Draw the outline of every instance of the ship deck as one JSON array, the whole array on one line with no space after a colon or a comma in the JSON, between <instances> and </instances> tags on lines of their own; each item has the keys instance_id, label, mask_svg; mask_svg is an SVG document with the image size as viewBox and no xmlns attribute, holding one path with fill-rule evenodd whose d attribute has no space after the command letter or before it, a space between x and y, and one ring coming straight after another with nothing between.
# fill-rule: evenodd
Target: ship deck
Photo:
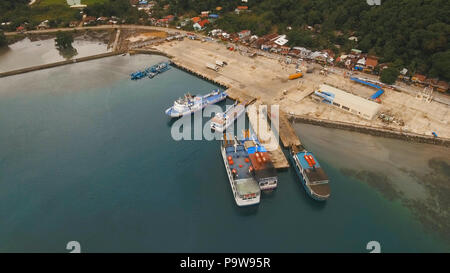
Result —
<instances>
[{"instance_id":1,"label":"ship deck","mask_svg":"<svg viewBox=\"0 0 450 273\"><path fill-rule=\"evenodd\" d=\"M258 193L260 190L259 186L253 178L247 178L243 179L235 180L236 182L236 186L237 190L240 195L245 195L249 194Z\"/></svg>"},{"instance_id":2,"label":"ship deck","mask_svg":"<svg viewBox=\"0 0 450 273\"><path fill-rule=\"evenodd\" d=\"M312 183L322 181L328 181L328 177L325 172L321 167L318 161L314 155L310 152L299 152L301 153L297 153L297 157L303 169L305 169L305 172L311 184ZM306 155L311 155L316 163L313 168L310 166L304 157Z\"/></svg>"},{"instance_id":3,"label":"ship deck","mask_svg":"<svg viewBox=\"0 0 450 273\"><path fill-rule=\"evenodd\" d=\"M251 174L249 172L249 168L251 165L250 161L246 163L245 159L248 158L248 157L243 145L237 145L236 148L236 153L235 151L235 147L233 146L229 146L225 148L226 157L227 157L231 156L234 164L230 165L230 169L234 169L237 171L237 175L235 179L236 180L244 179L247 178L251 178Z\"/></svg>"}]
</instances>

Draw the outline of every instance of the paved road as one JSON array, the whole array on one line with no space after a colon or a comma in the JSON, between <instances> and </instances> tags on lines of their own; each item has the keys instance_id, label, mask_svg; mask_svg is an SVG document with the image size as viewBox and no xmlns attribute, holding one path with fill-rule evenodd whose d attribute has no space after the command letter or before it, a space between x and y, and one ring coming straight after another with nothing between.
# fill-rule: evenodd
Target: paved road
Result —
<instances>
[{"instance_id":1,"label":"paved road","mask_svg":"<svg viewBox=\"0 0 450 273\"><path fill-rule=\"evenodd\" d=\"M85 30L103 30L126 29L136 29L145 30L170 31L183 33L187 33L187 31L170 28L152 26L134 25L101 25L99 26L88 26L84 27L66 28L57 28L42 30L33 30L22 32L5 32L5 35L9 36L13 35L22 34L41 34L52 33L60 31L64 31Z\"/></svg>"}]
</instances>

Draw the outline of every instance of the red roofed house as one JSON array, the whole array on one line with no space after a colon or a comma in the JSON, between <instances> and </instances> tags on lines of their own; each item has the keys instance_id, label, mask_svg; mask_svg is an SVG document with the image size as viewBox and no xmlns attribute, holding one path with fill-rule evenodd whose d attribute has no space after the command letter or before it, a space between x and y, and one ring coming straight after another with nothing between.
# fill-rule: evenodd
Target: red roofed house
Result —
<instances>
[{"instance_id":1,"label":"red roofed house","mask_svg":"<svg viewBox=\"0 0 450 273\"><path fill-rule=\"evenodd\" d=\"M210 23L209 20L205 19L199 22L194 24L193 26L195 30L200 30L204 29L205 26Z\"/></svg>"},{"instance_id":2,"label":"red roofed house","mask_svg":"<svg viewBox=\"0 0 450 273\"><path fill-rule=\"evenodd\" d=\"M420 74L416 74L412 77L412 81L415 82L421 83L425 83L426 77L426 76Z\"/></svg>"},{"instance_id":3,"label":"red roofed house","mask_svg":"<svg viewBox=\"0 0 450 273\"><path fill-rule=\"evenodd\" d=\"M163 18L168 19L169 22L173 21L175 17L174 15L167 15L167 16Z\"/></svg>"},{"instance_id":4,"label":"red roofed house","mask_svg":"<svg viewBox=\"0 0 450 273\"><path fill-rule=\"evenodd\" d=\"M434 85L438 91L443 92L447 92L449 85L447 82L443 81L439 81L436 85Z\"/></svg>"},{"instance_id":5,"label":"red roofed house","mask_svg":"<svg viewBox=\"0 0 450 273\"><path fill-rule=\"evenodd\" d=\"M194 24L200 22L202 19L199 17L193 17L192 20Z\"/></svg>"},{"instance_id":6,"label":"red roofed house","mask_svg":"<svg viewBox=\"0 0 450 273\"><path fill-rule=\"evenodd\" d=\"M241 12L248 11L248 6L239 6L235 9L235 13L239 14Z\"/></svg>"},{"instance_id":7,"label":"red roofed house","mask_svg":"<svg viewBox=\"0 0 450 273\"><path fill-rule=\"evenodd\" d=\"M373 71L378 64L378 60L377 58L372 56L368 56L366 60L366 70L368 70Z\"/></svg>"},{"instance_id":8,"label":"red roofed house","mask_svg":"<svg viewBox=\"0 0 450 273\"><path fill-rule=\"evenodd\" d=\"M239 38L242 39L251 35L251 31L249 30L242 30L242 31L238 33Z\"/></svg>"},{"instance_id":9,"label":"red roofed house","mask_svg":"<svg viewBox=\"0 0 450 273\"><path fill-rule=\"evenodd\" d=\"M22 26L20 26L16 28L16 31L18 32L22 32L26 29Z\"/></svg>"}]
</instances>

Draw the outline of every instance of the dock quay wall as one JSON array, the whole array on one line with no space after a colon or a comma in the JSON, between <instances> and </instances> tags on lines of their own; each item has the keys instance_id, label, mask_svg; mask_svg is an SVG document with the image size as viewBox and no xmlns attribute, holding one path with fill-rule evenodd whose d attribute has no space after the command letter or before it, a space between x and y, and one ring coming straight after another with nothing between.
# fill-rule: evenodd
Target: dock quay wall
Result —
<instances>
[{"instance_id":1,"label":"dock quay wall","mask_svg":"<svg viewBox=\"0 0 450 273\"><path fill-rule=\"evenodd\" d=\"M62 61L46 64L29 67L10 71L4 72L0 72L0 78L3 77L11 76L30 72L35 71L51 68L65 65L70 64L88 61L107 57L123 54L123 52L107 52L109 53L104 53L90 56L77 58L69 60Z\"/></svg>"},{"instance_id":2,"label":"dock quay wall","mask_svg":"<svg viewBox=\"0 0 450 273\"><path fill-rule=\"evenodd\" d=\"M222 82L216 81L214 78L195 70L188 67L181 62L171 59L171 65L196 76L212 83L219 86L224 89L228 89L231 87L230 86Z\"/></svg>"},{"instance_id":3,"label":"dock quay wall","mask_svg":"<svg viewBox=\"0 0 450 273\"><path fill-rule=\"evenodd\" d=\"M386 137L404 140L413 142L430 144L439 145L447 147L450 147L450 139L423 135L406 132L401 131L387 128L383 128L356 124L336 121L326 120L320 119L297 115L289 115L289 120L296 122L309 124L316 125L324 127L347 130L357 132L368 134L376 136Z\"/></svg>"}]
</instances>

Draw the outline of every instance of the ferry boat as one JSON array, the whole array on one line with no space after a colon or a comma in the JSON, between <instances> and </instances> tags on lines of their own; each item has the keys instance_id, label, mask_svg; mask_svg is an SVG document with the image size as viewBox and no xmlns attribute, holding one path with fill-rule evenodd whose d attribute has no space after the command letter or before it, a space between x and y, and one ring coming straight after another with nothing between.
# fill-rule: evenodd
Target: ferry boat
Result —
<instances>
[{"instance_id":1,"label":"ferry boat","mask_svg":"<svg viewBox=\"0 0 450 273\"><path fill-rule=\"evenodd\" d=\"M328 177L322 168L313 154L300 145L301 146L292 146L290 150L290 158L296 171L298 175L301 179L304 187L308 195L314 199L320 201L324 201L328 199L330 195L330 190L329 181Z\"/></svg>"},{"instance_id":2,"label":"ferry boat","mask_svg":"<svg viewBox=\"0 0 450 273\"><path fill-rule=\"evenodd\" d=\"M167 109L165 112L167 115L173 118L181 117L182 116L192 114L192 113L202 109L208 105L214 104L223 100L226 99L227 95L226 91L221 91L217 89L212 92L202 96L198 95L185 94L184 98L180 98L175 101L173 106Z\"/></svg>"},{"instance_id":3,"label":"ferry boat","mask_svg":"<svg viewBox=\"0 0 450 273\"><path fill-rule=\"evenodd\" d=\"M253 167L252 173L262 191L269 192L277 188L278 179L276 170L270 156L264 146L254 137L250 138L250 134L247 129L244 133L244 146L249 156L250 161Z\"/></svg>"},{"instance_id":4,"label":"ferry boat","mask_svg":"<svg viewBox=\"0 0 450 273\"><path fill-rule=\"evenodd\" d=\"M210 122L211 129L220 132L224 132L229 126L233 124L236 119L244 113L245 113L245 108L246 102L242 102L240 103L236 102L236 103L224 112L222 113L217 113L211 120L211 124Z\"/></svg>"},{"instance_id":5,"label":"ferry boat","mask_svg":"<svg viewBox=\"0 0 450 273\"><path fill-rule=\"evenodd\" d=\"M258 184L251 173L253 168L250 162L247 151L245 149L244 145L234 138L228 140L226 135L224 135L224 140L222 141L221 152L226 170L236 203L239 206L246 206L255 205L260 203L260 188Z\"/></svg>"}]
</instances>

